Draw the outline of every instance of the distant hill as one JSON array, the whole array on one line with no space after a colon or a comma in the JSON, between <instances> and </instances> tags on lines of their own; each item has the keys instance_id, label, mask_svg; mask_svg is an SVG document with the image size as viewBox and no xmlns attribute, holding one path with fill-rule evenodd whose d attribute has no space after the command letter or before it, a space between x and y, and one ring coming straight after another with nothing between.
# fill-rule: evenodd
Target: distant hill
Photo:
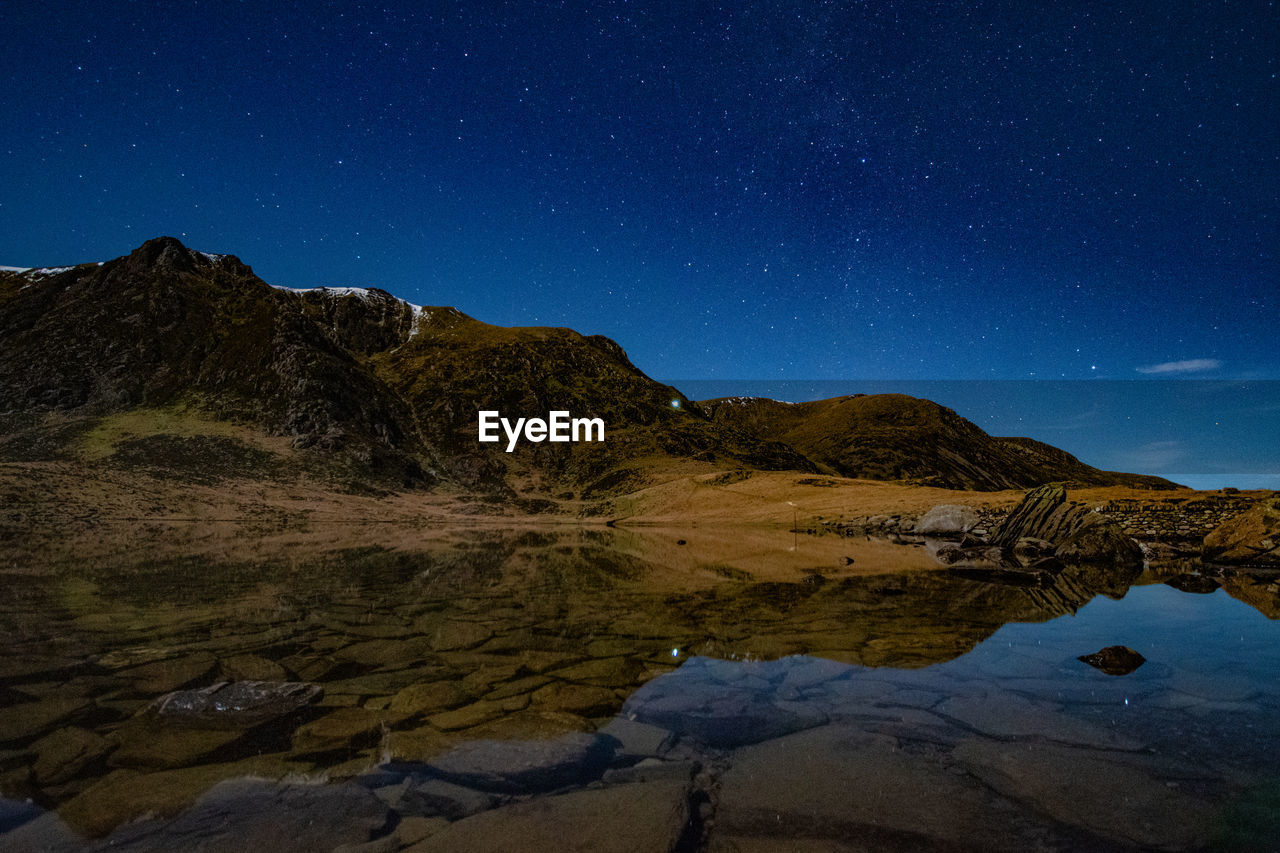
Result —
<instances>
[{"instance_id":1,"label":"distant hill","mask_svg":"<svg viewBox=\"0 0 1280 853\"><path fill-rule=\"evenodd\" d=\"M285 437L316 470L397 489L447 484L492 495L585 498L627 491L666 474L738 468L819 472L984 489L1032 486L1053 480L1158 485L1162 480L1096 471L1061 451L1028 439L997 439L934 403L895 395L844 398L794 405L764 400L720 400L698 405L638 370L614 341L561 328L503 328L482 323L450 307L415 306L376 288L283 289L269 286L235 256L198 253L167 237L150 240L127 256L102 263L52 269L0 270L0 457L62 452L103 418L167 407ZM477 441L477 411L490 408L514 418L544 416L553 409L606 421L604 444L524 443L513 453ZM117 464L146 464L149 453L163 455L165 466L224 464L241 476L251 476L262 453L234 447L235 438L187 436L162 443L136 441L111 457Z\"/></svg>"},{"instance_id":2,"label":"distant hill","mask_svg":"<svg viewBox=\"0 0 1280 853\"><path fill-rule=\"evenodd\" d=\"M924 485L981 490L1025 488L1054 481L1069 481L1081 485L1123 485L1150 488L1171 488L1175 485L1159 477L1101 471L1084 464L1067 452L1028 438L995 438L952 410L927 400L896 394L846 396L794 404L762 398L723 398L699 403L715 422L727 425L763 440L783 442L793 447L825 471L847 477L913 481Z\"/></svg>"}]
</instances>

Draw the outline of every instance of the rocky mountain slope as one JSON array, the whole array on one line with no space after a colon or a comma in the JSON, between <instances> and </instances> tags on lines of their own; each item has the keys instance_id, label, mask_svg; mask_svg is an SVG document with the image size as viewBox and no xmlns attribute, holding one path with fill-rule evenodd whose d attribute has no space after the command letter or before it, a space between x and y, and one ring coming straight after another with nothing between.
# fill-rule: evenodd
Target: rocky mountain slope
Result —
<instances>
[{"instance_id":1,"label":"rocky mountain slope","mask_svg":"<svg viewBox=\"0 0 1280 853\"><path fill-rule=\"evenodd\" d=\"M950 409L927 400L896 394L847 396L795 404L760 398L723 398L699 404L716 421L764 440L784 442L799 451L825 471L849 477L916 481L922 485L983 490L1024 488L1055 481L1068 481L1078 485L1123 485L1153 488L1170 488L1174 485L1161 478L1103 471L1090 467L1066 452L1033 439L993 437Z\"/></svg>"},{"instance_id":2,"label":"rocky mountain slope","mask_svg":"<svg viewBox=\"0 0 1280 853\"><path fill-rule=\"evenodd\" d=\"M484 324L452 308L415 306L377 289L343 288L288 289L271 287L235 257L194 252L172 238L157 238L116 260L65 268L0 272L0 457L61 453L107 418L130 412L195 412L201 425L211 419L289 438L294 451L328 471L398 489L449 483L469 490L580 499L625 491L672 472L701 473L729 468L818 472L984 489L1032 486L1054 480L1155 484L1155 479L1100 473L1058 450L1027 439L996 439L936 404L894 394L793 405L761 400L712 401L702 406L640 372L614 341L561 328L504 328ZM477 412L484 408L515 417L543 417L553 409L605 420L605 443L522 443L514 453L477 441ZM271 454L236 446L236 437L204 435L197 425L179 440L135 440L118 463L163 456L170 466L224 464L245 474Z\"/></svg>"}]
</instances>

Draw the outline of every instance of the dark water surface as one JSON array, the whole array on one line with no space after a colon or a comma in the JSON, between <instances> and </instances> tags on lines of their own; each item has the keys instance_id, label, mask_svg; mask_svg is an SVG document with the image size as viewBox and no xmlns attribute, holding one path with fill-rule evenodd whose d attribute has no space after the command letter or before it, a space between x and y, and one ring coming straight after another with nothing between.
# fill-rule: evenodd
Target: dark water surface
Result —
<instances>
[{"instance_id":1,"label":"dark water surface","mask_svg":"<svg viewBox=\"0 0 1280 853\"><path fill-rule=\"evenodd\" d=\"M1274 849L1280 842L1280 627L1280 586L1270 577L1196 578L1191 565L1151 569L1137 579L1070 567L1049 587L983 582L936 567L922 546L754 531L568 529L508 531L485 529L306 540L235 539L166 553L163 548L104 548L102 558L16 561L6 572L0 633L0 849L240 849L270 845L278 849L479 850L556 849L570 837L587 849L777 850L956 849ZM271 719L182 719L147 710L171 691L242 681L301 682L324 688L317 702ZM1076 658L1117 644L1139 651L1147 661L1126 676L1107 675Z\"/></svg>"}]
</instances>

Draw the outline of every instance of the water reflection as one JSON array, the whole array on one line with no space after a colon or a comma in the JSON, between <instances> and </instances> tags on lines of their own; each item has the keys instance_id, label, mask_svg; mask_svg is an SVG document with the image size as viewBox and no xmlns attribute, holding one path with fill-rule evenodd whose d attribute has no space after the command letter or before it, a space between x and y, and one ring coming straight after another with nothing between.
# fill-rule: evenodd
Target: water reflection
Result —
<instances>
[{"instance_id":1,"label":"water reflection","mask_svg":"<svg viewBox=\"0 0 1280 853\"><path fill-rule=\"evenodd\" d=\"M377 765L420 802L440 802L419 790L434 774L418 770L483 740L563 742L614 737L609 760L593 764L595 778L646 758L708 766L741 797L719 824L751 837L762 793L734 770L762 761L778 779L794 772L780 754L840 753L906 783L929 786L935 772L982 780L984 793L937 783L969 808L1028 784L1007 745L1027 742L1074 767L1081 750L1107 750L1097 776L1119 762L1119 777L1196 790L1192 804L1167 796L1151 807L1197 817L1181 836L1119 835L1067 814L1049 792L1016 807L1053 815L1052 828L991 842L1104 837L1112 842L1182 847L1205 840L1209 818L1190 805L1218 802L1266 779L1249 755L1275 732L1274 626L1219 591L1195 596L1166 585L1125 591L1161 576L1123 577L1098 569L1067 569L1047 588L993 583L942 569L918 544L790 535L770 530L383 530L378 540L362 527L345 539L331 531L313 537L183 539L167 557L165 535L151 548L46 564L26 560L9 571L11 595L0 610L0 793L55 809L72 834L98 836L143 813L175 814L225 778L362 779ZM238 722L166 717L148 710L160 695L223 682L303 682L324 688L316 703ZM1132 675L1111 680L1074 659L1115 642L1140 647L1151 662ZM1274 616L1275 582L1250 576L1224 579L1223 590ZM1197 743L1195 755L1156 774L1133 755L1186 751ZM949 749L938 766L901 762L897 750ZM960 838L983 822L958 817L941 838ZM821 745L836 736L865 750ZM862 822L852 809L835 823ZM1243 646L1218 642L1238 631Z\"/></svg>"}]
</instances>

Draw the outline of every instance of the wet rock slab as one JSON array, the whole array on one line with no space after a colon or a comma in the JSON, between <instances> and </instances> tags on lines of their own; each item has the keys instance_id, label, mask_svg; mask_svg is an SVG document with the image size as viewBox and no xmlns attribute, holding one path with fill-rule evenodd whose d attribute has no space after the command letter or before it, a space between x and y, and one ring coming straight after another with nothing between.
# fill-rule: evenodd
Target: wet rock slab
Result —
<instances>
[{"instance_id":1,"label":"wet rock slab","mask_svg":"<svg viewBox=\"0 0 1280 853\"><path fill-rule=\"evenodd\" d=\"M591 851L595 853L661 853L675 849L689 819L689 786L687 782L667 781L641 784L629 784L540 798L484 812L457 822L406 850L412 853L507 853L517 850L540 851Z\"/></svg>"},{"instance_id":2,"label":"wet rock slab","mask_svg":"<svg viewBox=\"0 0 1280 853\"><path fill-rule=\"evenodd\" d=\"M482 740L463 743L429 762L430 771L444 779L467 787L493 792L526 793L551 790L568 785L583 784L598 777L613 759L618 741L608 736L575 732L552 740L503 741Z\"/></svg>"},{"instance_id":3,"label":"wet rock slab","mask_svg":"<svg viewBox=\"0 0 1280 853\"><path fill-rule=\"evenodd\" d=\"M961 838L975 850L1034 850L1033 838L1019 829L1027 815L1021 809L998 798L976 780L955 772L945 759L908 754L893 737L867 733L853 726L834 724L737 750L730 768L720 777L720 790L711 850L787 849L784 844L798 837L827 842L812 849L843 849L829 845L857 838L862 846L849 849L951 849L948 845Z\"/></svg>"}]
</instances>

